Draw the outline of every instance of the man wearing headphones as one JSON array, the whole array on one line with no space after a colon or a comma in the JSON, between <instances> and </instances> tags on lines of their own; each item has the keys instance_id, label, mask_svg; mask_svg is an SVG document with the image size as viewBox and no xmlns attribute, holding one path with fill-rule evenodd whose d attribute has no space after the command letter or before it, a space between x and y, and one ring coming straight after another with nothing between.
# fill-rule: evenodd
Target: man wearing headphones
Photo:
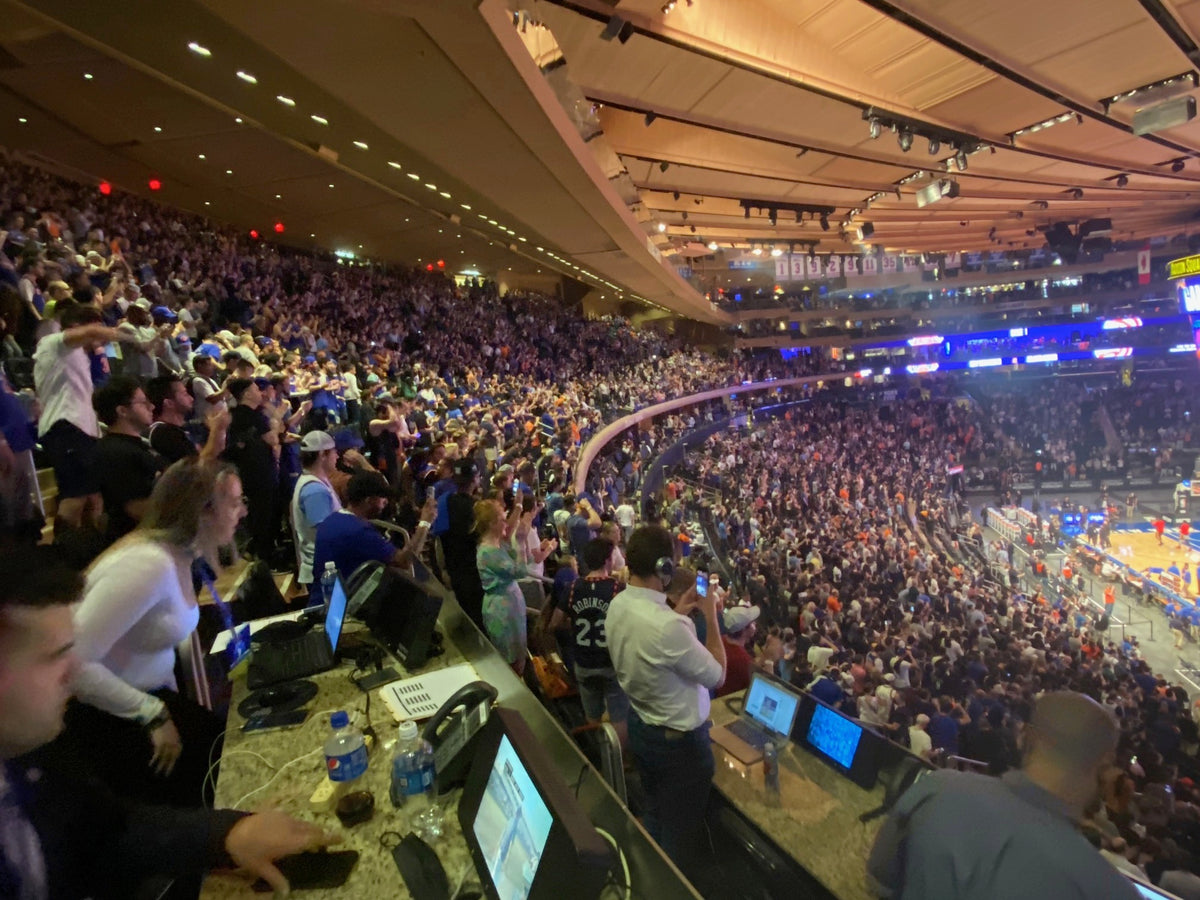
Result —
<instances>
[{"instance_id":1,"label":"man wearing headphones","mask_svg":"<svg viewBox=\"0 0 1200 900\"><path fill-rule=\"evenodd\" d=\"M686 874L700 858L700 837L714 770L714 761L709 734L710 690L720 687L725 678L726 660L713 597L697 597L694 584L682 597L679 606L700 608L707 625L706 643L700 644L693 621L668 607L665 591L674 573L675 544L671 533L658 525L638 527L629 538L626 555L629 578L628 587L612 599L605 621L607 643L619 684L632 703L628 723L629 743L646 795L645 827L667 854Z\"/></svg>"}]
</instances>

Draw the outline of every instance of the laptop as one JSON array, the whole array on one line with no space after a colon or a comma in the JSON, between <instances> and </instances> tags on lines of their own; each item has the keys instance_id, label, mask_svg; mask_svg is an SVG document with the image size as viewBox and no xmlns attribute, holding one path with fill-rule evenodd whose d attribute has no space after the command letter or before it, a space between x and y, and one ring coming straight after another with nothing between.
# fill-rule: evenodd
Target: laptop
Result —
<instances>
[{"instance_id":1,"label":"laptop","mask_svg":"<svg viewBox=\"0 0 1200 900\"><path fill-rule=\"evenodd\" d=\"M336 652L346 612L347 597L340 578L336 578L322 631L311 631L296 639L255 645L248 673L248 686L253 689L281 682L310 676L333 668L337 662Z\"/></svg>"},{"instance_id":2,"label":"laptop","mask_svg":"<svg viewBox=\"0 0 1200 900\"><path fill-rule=\"evenodd\" d=\"M762 673L757 672L752 675L750 684L744 696L742 711L738 719L726 726L717 726L711 730L711 738L742 763L751 764L761 760L765 743L770 740L778 744L789 740L800 707L801 695Z\"/></svg>"}]
</instances>

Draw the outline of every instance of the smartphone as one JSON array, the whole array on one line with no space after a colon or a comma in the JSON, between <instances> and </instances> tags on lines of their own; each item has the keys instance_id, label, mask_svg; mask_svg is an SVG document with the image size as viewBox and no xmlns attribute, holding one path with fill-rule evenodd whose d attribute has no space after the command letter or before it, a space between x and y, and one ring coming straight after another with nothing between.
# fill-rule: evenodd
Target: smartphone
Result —
<instances>
[{"instance_id":1,"label":"smartphone","mask_svg":"<svg viewBox=\"0 0 1200 900\"><path fill-rule=\"evenodd\" d=\"M308 715L306 710L300 709L289 711L268 713L250 717L243 725L241 729L243 733L264 732L296 727L304 723Z\"/></svg>"},{"instance_id":2,"label":"smartphone","mask_svg":"<svg viewBox=\"0 0 1200 900\"><path fill-rule=\"evenodd\" d=\"M706 597L708 592L708 574L704 572L698 572L696 578L696 591L699 597Z\"/></svg>"},{"instance_id":3,"label":"smartphone","mask_svg":"<svg viewBox=\"0 0 1200 900\"><path fill-rule=\"evenodd\" d=\"M368 692L389 683L400 679L401 677L393 667L387 667L377 672L366 675L356 680L356 683L363 692Z\"/></svg>"},{"instance_id":4,"label":"smartphone","mask_svg":"<svg viewBox=\"0 0 1200 900\"><path fill-rule=\"evenodd\" d=\"M346 882L359 857L357 850L330 852L307 852L284 857L275 861L275 865L286 878L292 891L311 889L328 889L340 887ZM253 884L253 891L261 893L271 892L273 888L265 881L260 879Z\"/></svg>"}]
</instances>

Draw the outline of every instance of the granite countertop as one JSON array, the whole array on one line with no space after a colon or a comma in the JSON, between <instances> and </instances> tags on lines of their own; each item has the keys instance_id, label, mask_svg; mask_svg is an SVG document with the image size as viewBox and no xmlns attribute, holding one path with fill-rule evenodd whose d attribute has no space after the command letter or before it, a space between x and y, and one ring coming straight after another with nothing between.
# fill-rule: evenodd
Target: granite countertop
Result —
<instances>
[{"instance_id":1,"label":"granite countertop","mask_svg":"<svg viewBox=\"0 0 1200 900\"><path fill-rule=\"evenodd\" d=\"M329 715L334 711L345 708L358 728L365 727L366 696L350 679L351 665L344 665L312 677L321 690L307 706L311 716L298 728L246 735L239 730L244 721L235 707L248 693L243 677L235 682L216 793L216 806L256 810L273 807L318 825L343 838L333 849L357 849L361 857L344 886L336 890L304 891L304 897L389 897L404 898L410 896L390 852L394 837L385 849L379 839L392 830L402 836L410 831L407 809L393 810L389 797L391 751L397 736L395 724L377 689L371 695L371 720L381 740L372 751L362 788L373 792L376 807L372 820L350 828L344 827L333 812L317 812L310 807L309 798L326 776L321 746L329 732ZM461 790L455 790L439 801L445 811L444 836L431 842L445 868L452 890L469 869L471 882L477 880L457 818L457 803ZM207 900L264 896L253 892L248 877L218 872L206 878L200 897ZM464 661L451 641L446 641L446 653L420 670L426 672ZM393 659L391 663L403 674L403 669ZM284 764L306 755L280 771Z\"/></svg>"},{"instance_id":2,"label":"granite countertop","mask_svg":"<svg viewBox=\"0 0 1200 900\"><path fill-rule=\"evenodd\" d=\"M780 794L765 791L762 763L746 766L714 742L715 764L714 785L730 803L840 900L869 900L875 896L867 886L866 863L882 817L863 824L858 816L881 805L884 791L878 784L871 792L861 788L791 741L779 751L780 773ZM715 701L712 707L713 724L727 724L738 717L725 702Z\"/></svg>"}]
</instances>

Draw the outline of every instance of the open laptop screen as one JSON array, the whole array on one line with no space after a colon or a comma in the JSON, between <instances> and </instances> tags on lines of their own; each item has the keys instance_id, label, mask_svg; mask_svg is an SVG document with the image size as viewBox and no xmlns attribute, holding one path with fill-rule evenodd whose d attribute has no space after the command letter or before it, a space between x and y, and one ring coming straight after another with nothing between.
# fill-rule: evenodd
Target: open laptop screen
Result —
<instances>
[{"instance_id":1,"label":"open laptop screen","mask_svg":"<svg viewBox=\"0 0 1200 900\"><path fill-rule=\"evenodd\" d=\"M752 678L744 703L745 713L755 722L772 733L790 736L799 709L800 697L777 683L755 672Z\"/></svg>"},{"instance_id":2,"label":"open laptop screen","mask_svg":"<svg viewBox=\"0 0 1200 900\"><path fill-rule=\"evenodd\" d=\"M325 632L330 644L331 651L336 651L345 616L347 604L347 597L340 577L336 577L325 621Z\"/></svg>"}]
</instances>

